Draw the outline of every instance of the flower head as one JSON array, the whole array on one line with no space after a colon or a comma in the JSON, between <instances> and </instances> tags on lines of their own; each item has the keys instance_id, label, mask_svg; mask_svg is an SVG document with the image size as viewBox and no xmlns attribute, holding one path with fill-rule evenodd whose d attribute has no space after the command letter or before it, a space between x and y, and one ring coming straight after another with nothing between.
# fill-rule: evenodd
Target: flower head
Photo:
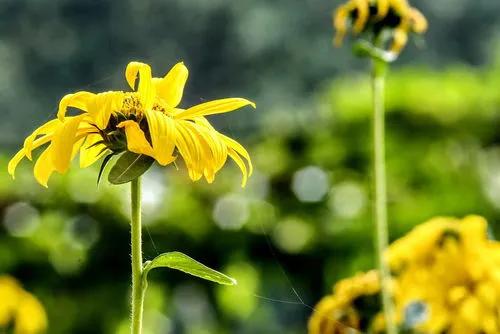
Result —
<instances>
[{"instance_id":1,"label":"flower head","mask_svg":"<svg viewBox=\"0 0 500 334\"><path fill-rule=\"evenodd\" d=\"M241 98L228 98L206 102L186 109L179 108L189 71L182 62L177 64L162 78L152 77L150 65L138 62L130 62L126 68L125 76L132 92L110 91L97 94L85 91L81 91L64 96L60 101L57 118L42 125L26 138L23 147L9 162L8 171L13 176L18 163L25 157L31 160L33 150L45 144L45 149L38 158L34 167L34 175L39 183L46 186L49 178L53 172L65 173L74 157L79 153L80 159L80 167L84 168L91 165L105 155L116 154L127 151L152 157L161 165L165 166L175 161L178 155L182 156L188 170L190 178L194 181L204 177L208 182L212 182L216 174L226 162L228 156L234 160L242 172L244 185L252 170L251 160L245 148L234 140L216 131L204 116L229 112L249 105L255 108L254 102ZM74 116L67 116L68 108L76 108L82 112Z\"/></svg>"},{"instance_id":2,"label":"flower head","mask_svg":"<svg viewBox=\"0 0 500 334\"><path fill-rule=\"evenodd\" d=\"M416 227L405 236L395 241L388 249L386 255L393 275L391 287L395 304L395 319L401 329L419 333L500 333L500 242L487 239L487 221L480 216L468 216L461 220L452 218L440 217L432 219ZM328 334L343 333L341 324L348 325L360 330L376 333L384 332L385 320L382 312L377 312L378 302L374 310L372 304L362 302L375 295L381 290L376 270L337 282L333 293L320 301L309 321L309 334Z\"/></svg>"},{"instance_id":3,"label":"flower head","mask_svg":"<svg viewBox=\"0 0 500 334\"><path fill-rule=\"evenodd\" d=\"M410 6L407 0L348 0L346 3L337 8L334 14L333 23L336 30L335 43L337 46L341 44L343 39L347 32L349 21L352 20L352 29L355 36L364 33L371 34L374 41L378 40L384 30L389 30L392 41L389 50L395 53L400 53L406 44L408 39L408 34L412 32L420 34L427 30L427 21L420 11Z\"/></svg>"}]
</instances>

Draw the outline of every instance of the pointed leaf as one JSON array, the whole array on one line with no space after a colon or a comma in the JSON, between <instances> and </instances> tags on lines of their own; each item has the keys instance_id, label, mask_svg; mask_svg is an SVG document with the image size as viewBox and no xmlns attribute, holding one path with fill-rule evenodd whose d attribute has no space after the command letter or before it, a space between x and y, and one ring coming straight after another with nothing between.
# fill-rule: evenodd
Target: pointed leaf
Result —
<instances>
[{"instance_id":1,"label":"pointed leaf","mask_svg":"<svg viewBox=\"0 0 500 334\"><path fill-rule=\"evenodd\" d=\"M129 182L135 179L140 176L144 173L150 168L154 161L154 159L148 156L127 151L122 154L110 171L108 178L109 182L113 184L121 184Z\"/></svg>"},{"instance_id":2,"label":"pointed leaf","mask_svg":"<svg viewBox=\"0 0 500 334\"><path fill-rule=\"evenodd\" d=\"M236 285L237 281L234 279L208 267L186 255L180 252L169 252L160 255L151 261L146 262L144 268L144 277L146 277L150 270L159 267L165 267L182 271L186 273L206 280L225 285Z\"/></svg>"},{"instance_id":3,"label":"pointed leaf","mask_svg":"<svg viewBox=\"0 0 500 334\"><path fill-rule=\"evenodd\" d=\"M114 155L114 153L111 153L104 158L100 168L97 180L97 185L99 185L100 180L102 176L102 174L107 164L108 164L110 160Z\"/></svg>"}]
</instances>

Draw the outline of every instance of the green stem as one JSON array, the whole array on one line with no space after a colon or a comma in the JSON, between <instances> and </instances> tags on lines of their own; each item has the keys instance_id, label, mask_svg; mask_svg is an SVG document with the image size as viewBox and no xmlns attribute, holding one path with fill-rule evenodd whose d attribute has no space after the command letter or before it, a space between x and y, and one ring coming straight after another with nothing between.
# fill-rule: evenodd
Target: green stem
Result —
<instances>
[{"instance_id":1,"label":"green stem","mask_svg":"<svg viewBox=\"0 0 500 334\"><path fill-rule=\"evenodd\" d=\"M390 288L390 273L388 265L384 258L384 253L389 245L387 215L386 180L385 155L385 119L384 102L385 76L387 67L387 63L378 59L373 59L372 87L373 91L373 124L374 178L375 200L374 210L376 230L376 246L381 283L382 299L382 303L386 325L387 334L397 334L397 329L394 320L394 308Z\"/></svg>"},{"instance_id":2,"label":"green stem","mask_svg":"<svg viewBox=\"0 0 500 334\"><path fill-rule=\"evenodd\" d=\"M132 181L131 182L131 246L132 268L132 287L131 310L131 316L132 320L131 329L131 334L142 334L143 303L144 303L145 288L142 278L143 267L142 258L141 216L141 181L139 177Z\"/></svg>"}]
</instances>

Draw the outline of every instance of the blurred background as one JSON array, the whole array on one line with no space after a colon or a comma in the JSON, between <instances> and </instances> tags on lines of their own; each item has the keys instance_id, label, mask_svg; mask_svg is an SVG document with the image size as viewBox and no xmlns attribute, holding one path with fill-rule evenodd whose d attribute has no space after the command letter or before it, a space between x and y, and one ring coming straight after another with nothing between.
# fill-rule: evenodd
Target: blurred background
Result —
<instances>
[{"instance_id":1,"label":"blurred background","mask_svg":"<svg viewBox=\"0 0 500 334\"><path fill-rule=\"evenodd\" d=\"M128 186L96 185L97 169L72 169L66 176L54 175L47 190L34 181L31 163L23 162L14 182L7 174L6 163L36 126L54 117L59 100L64 94L83 89L93 91L126 89L123 71L130 59L150 63L158 77L182 59L191 71L183 106L221 97L246 97L255 101L258 107L211 118L217 129L246 145L257 168L247 187L241 190L238 169L230 164L218 176L214 184L191 183L184 170L154 168L144 179L144 250L146 259L170 250L179 250L238 279L238 287L221 287L177 272L162 270L151 274L145 313L145 333L304 333L310 309L337 279L374 267L370 197L370 91L367 61L352 57L349 42L340 49L332 48L331 12L341 1L309 0L298 1L282 0L156 0L140 1L0 0L0 258L0 274L11 274L43 302L49 315L50 333L128 333L129 265ZM389 75L387 91L387 157L390 225L392 241L432 216L479 214L489 219L492 236L500 230L500 22L498 0L420 0L412 3L426 14L431 26L424 38L413 39Z\"/></svg>"}]
</instances>

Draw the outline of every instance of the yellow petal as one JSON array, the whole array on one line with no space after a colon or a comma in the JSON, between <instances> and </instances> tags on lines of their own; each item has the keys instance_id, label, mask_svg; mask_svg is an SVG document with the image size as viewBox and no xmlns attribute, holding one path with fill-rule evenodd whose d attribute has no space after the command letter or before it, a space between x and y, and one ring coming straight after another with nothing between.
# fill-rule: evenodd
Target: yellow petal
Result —
<instances>
[{"instance_id":1,"label":"yellow petal","mask_svg":"<svg viewBox=\"0 0 500 334\"><path fill-rule=\"evenodd\" d=\"M414 8L410 8L410 17L412 28L412 30L416 33L422 33L426 31L428 27L428 23L424 15L418 10Z\"/></svg>"},{"instance_id":2,"label":"yellow petal","mask_svg":"<svg viewBox=\"0 0 500 334\"><path fill-rule=\"evenodd\" d=\"M393 37L393 42L391 46L390 51L396 53L400 53L406 44L408 40L408 33L406 28L404 27L399 27L394 30Z\"/></svg>"},{"instance_id":3,"label":"yellow petal","mask_svg":"<svg viewBox=\"0 0 500 334\"><path fill-rule=\"evenodd\" d=\"M47 183L50 177L55 170L52 157L53 153L53 145L51 144L40 156L37 160L34 167L34 174L35 178L39 183L45 187L47 187Z\"/></svg>"},{"instance_id":4,"label":"yellow petal","mask_svg":"<svg viewBox=\"0 0 500 334\"><path fill-rule=\"evenodd\" d=\"M25 154L25 153L24 149L22 149L16 153L13 158L12 157L8 164L8 173L12 176L10 177L15 178L15 171L20 161L24 158Z\"/></svg>"},{"instance_id":5,"label":"yellow petal","mask_svg":"<svg viewBox=\"0 0 500 334\"><path fill-rule=\"evenodd\" d=\"M378 0L377 3L377 17L379 20L387 16L389 9L390 5L390 1L388 0Z\"/></svg>"},{"instance_id":6,"label":"yellow petal","mask_svg":"<svg viewBox=\"0 0 500 334\"><path fill-rule=\"evenodd\" d=\"M184 119L215 114L230 112L245 106L250 105L254 108L256 107L255 103L245 99L241 98L228 98L224 99L216 100L200 104L190 108L174 116L179 119Z\"/></svg>"},{"instance_id":7,"label":"yellow petal","mask_svg":"<svg viewBox=\"0 0 500 334\"><path fill-rule=\"evenodd\" d=\"M190 131L186 129L183 122L179 122L175 127L176 133L175 139L177 147L186 164L189 174L190 178L194 181L199 180L203 174L203 170L200 165L200 160L201 154L196 141Z\"/></svg>"},{"instance_id":8,"label":"yellow petal","mask_svg":"<svg viewBox=\"0 0 500 334\"><path fill-rule=\"evenodd\" d=\"M76 142L79 138L76 137L78 128L82 119L84 115L80 115L66 120L58 129L54 134L52 141L53 150L53 154L51 154L53 164L56 170L60 173L64 173L68 169L71 159L73 151L73 147Z\"/></svg>"},{"instance_id":9,"label":"yellow petal","mask_svg":"<svg viewBox=\"0 0 500 334\"><path fill-rule=\"evenodd\" d=\"M153 149L147 140L143 131L136 122L129 120L119 123L117 128L124 128L127 140L127 147L129 151L140 154L144 154L149 156L154 157Z\"/></svg>"},{"instance_id":10,"label":"yellow petal","mask_svg":"<svg viewBox=\"0 0 500 334\"><path fill-rule=\"evenodd\" d=\"M230 148L228 150L228 154L235 162L240 169L242 173L242 182L240 186L245 187L248 178L248 174L247 169L245 164L241 158L237 153L237 152Z\"/></svg>"},{"instance_id":11,"label":"yellow petal","mask_svg":"<svg viewBox=\"0 0 500 334\"><path fill-rule=\"evenodd\" d=\"M174 108L177 107L181 100L183 95L183 91L189 74L188 70L183 62L179 62L167 73L163 79L156 79L155 82L156 91L157 95L165 101L169 106Z\"/></svg>"},{"instance_id":12,"label":"yellow petal","mask_svg":"<svg viewBox=\"0 0 500 334\"><path fill-rule=\"evenodd\" d=\"M102 137L98 134L92 134L87 136L85 142L80 149L80 167L85 168L91 165L98 160L104 155L108 152L104 144L96 144L101 141L102 141Z\"/></svg>"},{"instance_id":13,"label":"yellow petal","mask_svg":"<svg viewBox=\"0 0 500 334\"><path fill-rule=\"evenodd\" d=\"M41 303L32 295L24 291L22 291L20 299L15 316L15 323L14 334L32 334L45 332L48 322L46 313Z\"/></svg>"},{"instance_id":14,"label":"yellow petal","mask_svg":"<svg viewBox=\"0 0 500 334\"><path fill-rule=\"evenodd\" d=\"M369 16L369 6L368 1L364 0L351 0L355 3L357 11L357 17L354 22L353 29L354 33L358 34L362 32L365 27L366 24Z\"/></svg>"},{"instance_id":15,"label":"yellow petal","mask_svg":"<svg viewBox=\"0 0 500 334\"><path fill-rule=\"evenodd\" d=\"M249 171L248 175L250 176L253 172L253 165L252 165L250 156L244 147L236 141L231 138L224 135L220 134L221 135L224 141L228 146L229 148L233 150L237 153L242 156L246 159L249 166Z\"/></svg>"},{"instance_id":16,"label":"yellow petal","mask_svg":"<svg viewBox=\"0 0 500 334\"><path fill-rule=\"evenodd\" d=\"M53 132L58 126L62 124L60 120L58 119L54 119L44 124L38 128L29 136L25 139L24 144L25 153L27 158L31 160L32 158L31 152L32 152L33 147L33 143L37 136L40 135L47 134Z\"/></svg>"},{"instance_id":17,"label":"yellow petal","mask_svg":"<svg viewBox=\"0 0 500 334\"><path fill-rule=\"evenodd\" d=\"M341 5L335 12L333 18L333 25L335 29L336 33L334 43L336 46L340 46L345 35L347 31L348 21L350 10L347 5Z\"/></svg>"},{"instance_id":18,"label":"yellow petal","mask_svg":"<svg viewBox=\"0 0 500 334\"><path fill-rule=\"evenodd\" d=\"M127 82L132 89L135 89L135 84L138 74L139 76L139 83L137 91L138 92L140 101L144 110L148 110L152 108L155 96L154 85L153 87L151 69L149 65L139 62L130 62L127 66L125 74Z\"/></svg>"},{"instance_id":19,"label":"yellow petal","mask_svg":"<svg viewBox=\"0 0 500 334\"><path fill-rule=\"evenodd\" d=\"M22 159L26 154L26 152L24 148L21 149L21 150L17 152L15 156L9 161L8 166L8 172L14 179L15 175L15 170L17 166ZM43 137L36 140L32 143L31 148L32 149L38 148L38 147L47 143L52 139L52 135L47 135Z\"/></svg>"},{"instance_id":20,"label":"yellow petal","mask_svg":"<svg viewBox=\"0 0 500 334\"><path fill-rule=\"evenodd\" d=\"M389 0L392 7L399 15L404 17L408 15L409 7L408 1L406 0Z\"/></svg>"},{"instance_id":21,"label":"yellow petal","mask_svg":"<svg viewBox=\"0 0 500 334\"><path fill-rule=\"evenodd\" d=\"M87 112L87 103L96 95L89 92L84 91L80 91L80 92L69 94L63 97L60 102L58 111L57 116L59 120L63 121L68 107L77 108Z\"/></svg>"},{"instance_id":22,"label":"yellow petal","mask_svg":"<svg viewBox=\"0 0 500 334\"><path fill-rule=\"evenodd\" d=\"M175 124L173 119L163 113L156 111L150 111L146 110L145 113L148 123L151 140L155 158L160 164L165 166L176 159L172 156L175 146Z\"/></svg>"},{"instance_id":23,"label":"yellow petal","mask_svg":"<svg viewBox=\"0 0 500 334\"><path fill-rule=\"evenodd\" d=\"M124 93L119 91L109 91L95 95L93 99L88 102L88 111L94 123L101 129L105 129L108 124L111 114L114 112L120 111L122 107L124 98Z\"/></svg>"}]
</instances>

